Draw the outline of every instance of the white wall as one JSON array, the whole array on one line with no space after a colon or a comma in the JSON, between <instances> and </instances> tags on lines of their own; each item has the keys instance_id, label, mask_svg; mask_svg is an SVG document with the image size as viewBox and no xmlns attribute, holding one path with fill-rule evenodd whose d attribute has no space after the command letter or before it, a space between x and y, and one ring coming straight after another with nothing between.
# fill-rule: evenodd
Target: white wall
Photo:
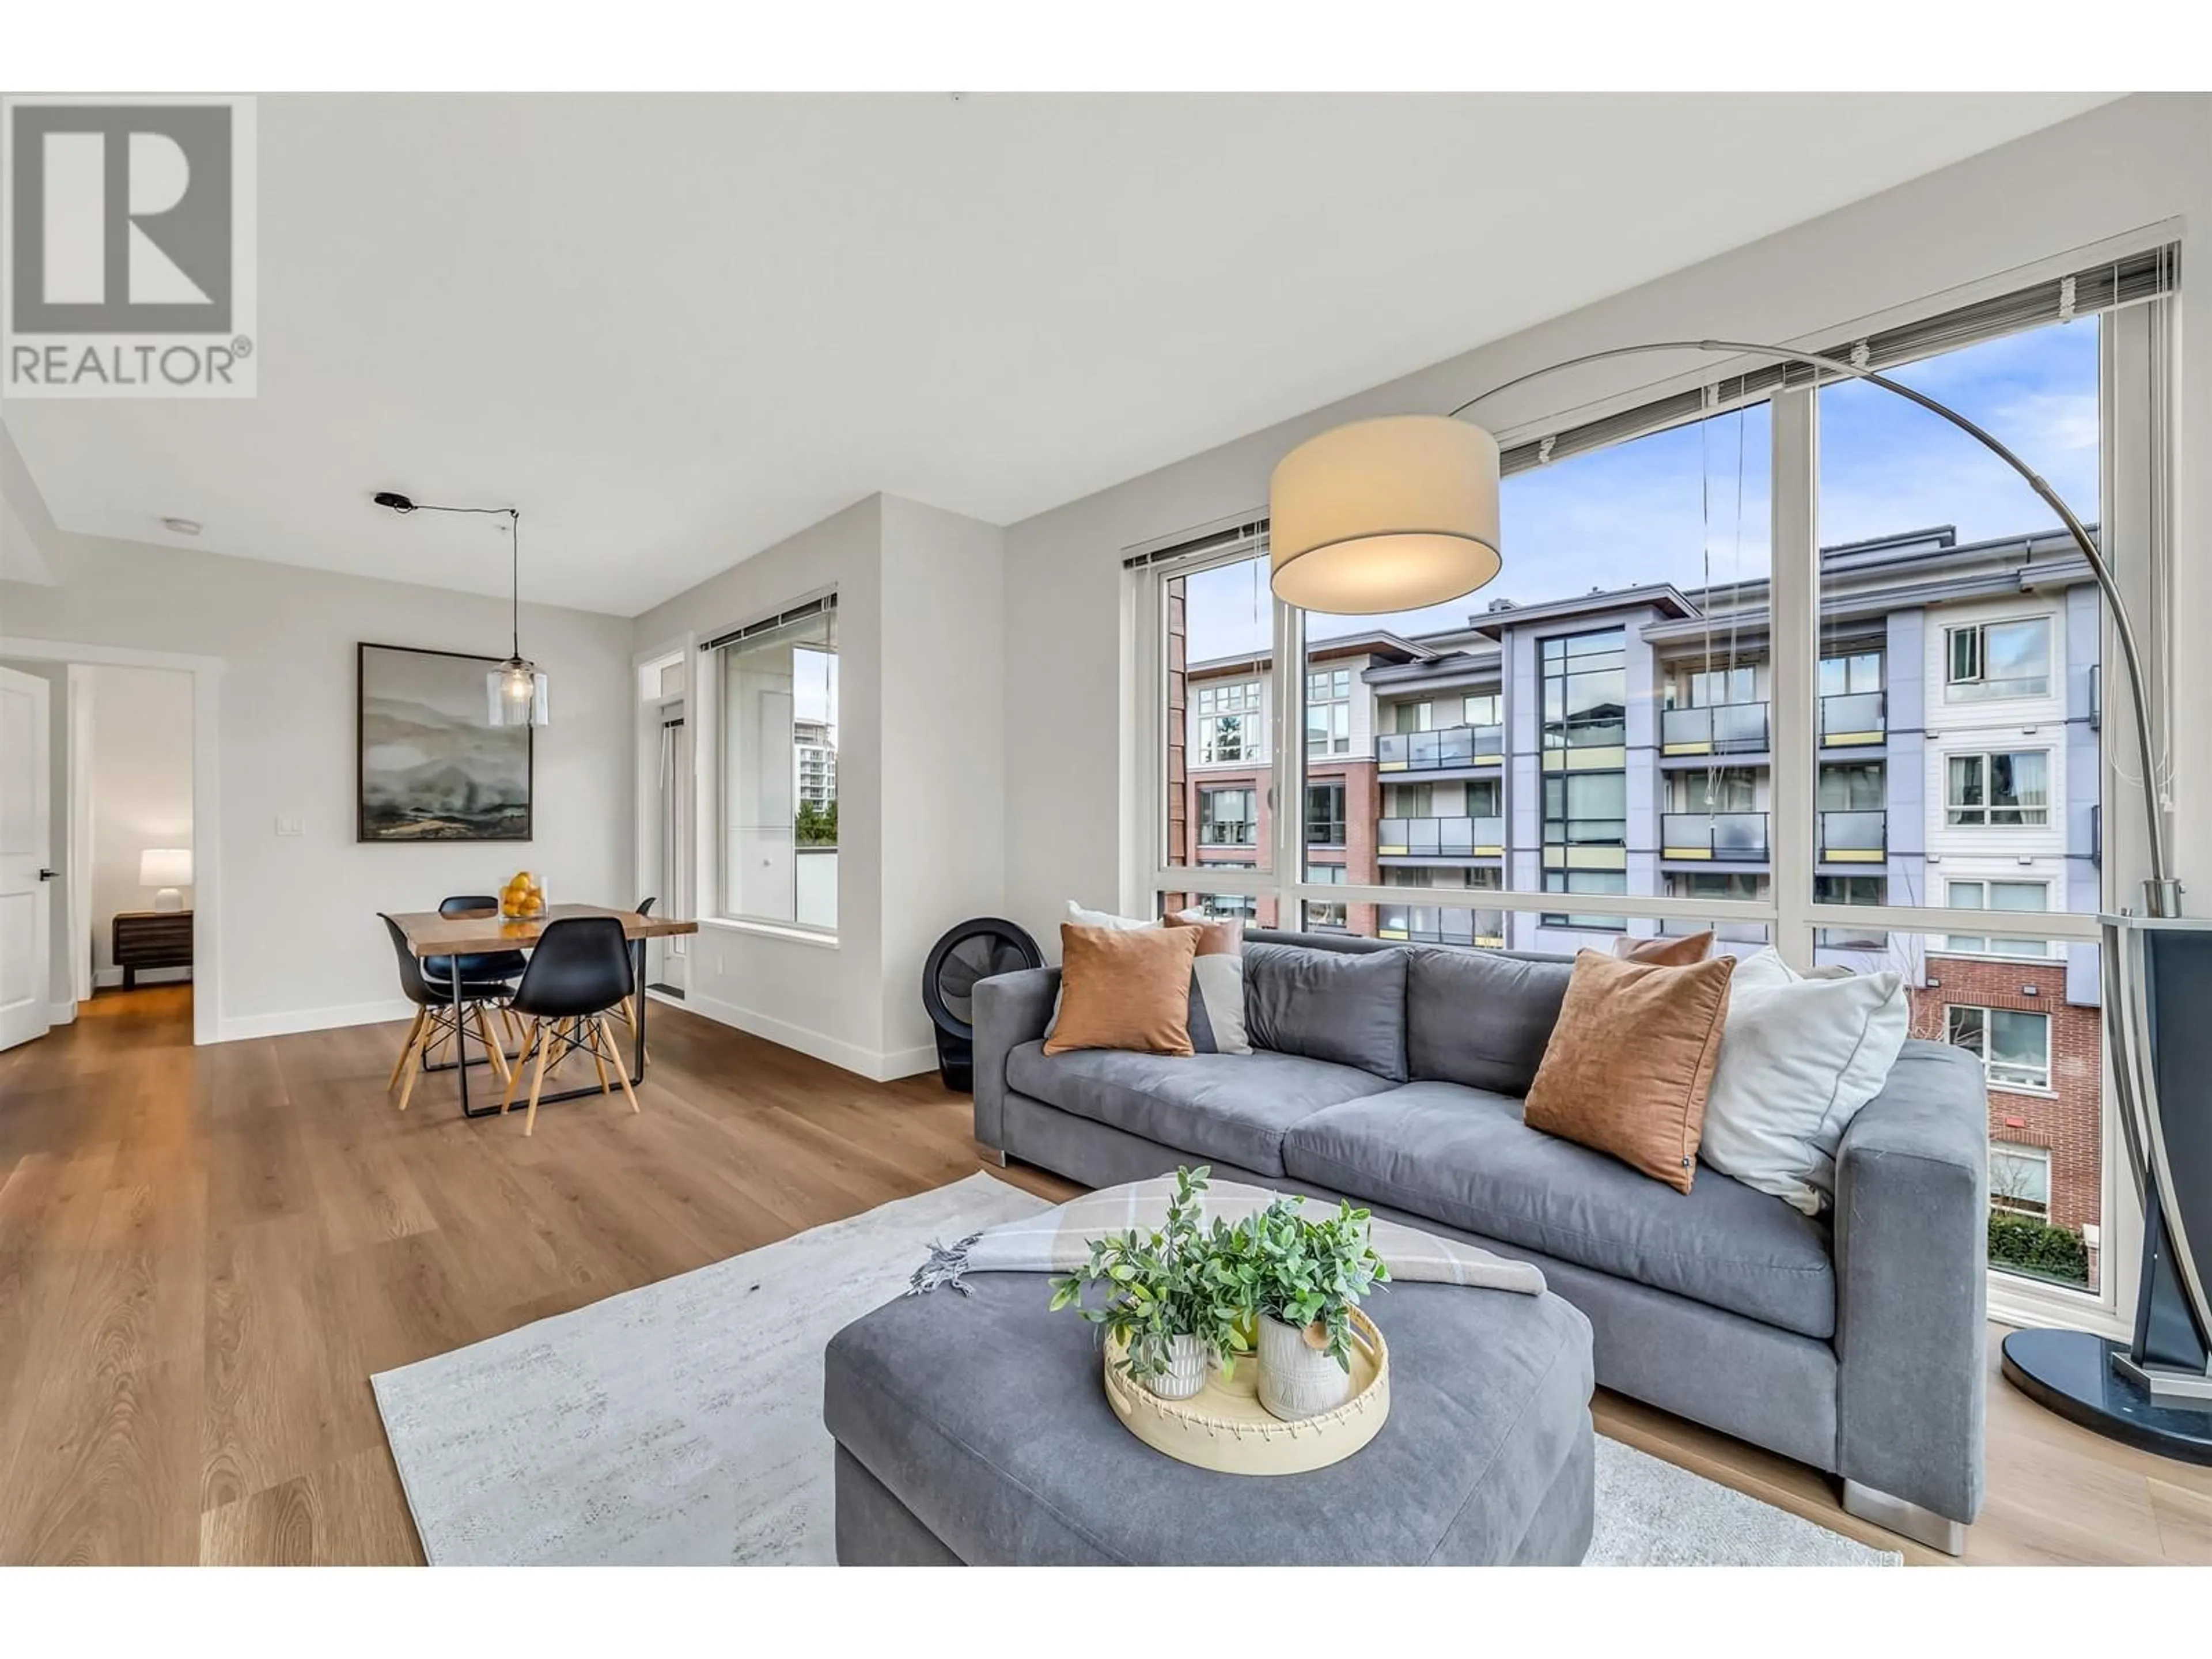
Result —
<instances>
[{"instance_id":1,"label":"white wall","mask_svg":"<svg viewBox=\"0 0 2212 1659\"><path fill-rule=\"evenodd\" d=\"M1006 745L1006 913L1048 940L1060 904L1070 896L1148 904L1150 896L1122 889L1141 859L1139 830L1128 820L1138 758L1127 723L1127 619L1120 562L1124 549L1263 507L1273 463L1303 438L1349 419L1386 413L1444 411L1486 387L1582 351L1658 338L1717 337L1779 343L1837 333L1872 315L2172 218L2212 225L2212 97L2149 94L2130 98L1542 325L1008 527L1005 677L1021 701ZM2179 720L2173 736L2179 865L2199 891L2212 891L2212 720ZM2212 559L2188 556L2212 521L2212 468L2177 468L2175 614L2191 622L2212 613ZM1631 362L1555 377L1493 401L1485 414L1505 428L1642 384L1661 371ZM2182 410L2212 409L2212 327L2184 333L2177 400ZM2212 653L2180 651L2175 664L2175 708L2201 708L2212 701ZM2212 316L2212 260L2195 248L2182 264L2184 306ZM2114 832L2133 835L2130 812L2109 809Z\"/></svg>"},{"instance_id":2,"label":"white wall","mask_svg":"<svg viewBox=\"0 0 2212 1659\"><path fill-rule=\"evenodd\" d=\"M191 848L192 678L181 672L102 665L89 669L93 734L88 756L91 793L91 946L97 983L117 986L123 976L113 963L112 918L118 912L152 908L157 890L139 884L139 854L149 848ZM184 969L160 969L138 976L141 983L187 977ZM193 905L192 889L181 890L185 906Z\"/></svg>"},{"instance_id":3,"label":"white wall","mask_svg":"<svg viewBox=\"0 0 2212 1659\"><path fill-rule=\"evenodd\" d=\"M553 724L536 735L534 843L360 845L356 842L356 644L362 641L504 655L508 611L501 600L192 551L55 533L46 562L58 586L0 582L0 635L220 657L220 962L198 964L196 996L216 996L222 1037L342 1025L402 1014L391 949L375 912L428 908L449 892L485 890L520 866L540 872L555 899L631 902L633 680L628 620L526 604L520 618L523 646L551 676ZM276 836L279 816L303 819L303 836Z\"/></svg>"},{"instance_id":4,"label":"white wall","mask_svg":"<svg viewBox=\"0 0 2212 1659\"><path fill-rule=\"evenodd\" d=\"M1002 531L963 516L885 495L884 514L884 724L883 1007L889 1076L928 1069L935 1065L934 1032L921 1003L921 970L936 939L960 920L999 914L1004 897L1006 744L1011 726L1038 738L1024 709L1008 705L1024 691L1004 676L1004 544Z\"/></svg>"},{"instance_id":5,"label":"white wall","mask_svg":"<svg viewBox=\"0 0 2212 1659\"><path fill-rule=\"evenodd\" d=\"M709 853L698 874L702 932L692 951L687 1006L872 1078L899 1077L934 1066L934 1041L920 1002L920 971L931 944L955 920L997 913L1002 898L1006 694L1000 659L1004 640L1002 533L995 527L896 497L874 495L743 562L637 619L635 642L640 659L750 622L835 585L839 597L838 926L835 945L714 919L719 879ZM715 848L720 742L718 700L709 665L692 700L700 847Z\"/></svg>"}]
</instances>

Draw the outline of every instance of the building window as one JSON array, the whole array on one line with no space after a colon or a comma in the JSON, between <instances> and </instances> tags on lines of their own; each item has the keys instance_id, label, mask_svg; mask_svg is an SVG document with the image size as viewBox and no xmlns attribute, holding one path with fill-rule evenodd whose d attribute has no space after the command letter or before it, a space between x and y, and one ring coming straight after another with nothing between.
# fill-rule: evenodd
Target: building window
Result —
<instances>
[{"instance_id":1,"label":"building window","mask_svg":"<svg viewBox=\"0 0 2212 1659\"><path fill-rule=\"evenodd\" d=\"M1203 847L1249 847L1257 846L1256 790L1247 788L1203 789L1200 793L1200 844Z\"/></svg>"},{"instance_id":2,"label":"building window","mask_svg":"<svg viewBox=\"0 0 2212 1659\"><path fill-rule=\"evenodd\" d=\"M1881 651L1865 651L1821 658L1818 672L1817 694L1824 698L1884 690L1884 656Z\"/></svg>"},{"instance_id":3,"label":"building window","mask_svg":"<svg viewBox=\"0 0 2212 1659\"><path fill-rule=\"evenodd\" d=\"M1502 696L1497 692L1467 696L1463 700L1462 717L1466 724L1477 726L1498 726L1502 724Z\"/></svg>"},{"instance_id":4,"label":"building window","mask_svg":"<svg viewBox=\"0 0 2212 1659\"><path fill-rule=\"evenodd\" d=\"M1544 747L1548 750L1624 748L1626 740L1626 633L1616 629L1543 641L1541 645L1544 705ZM1547 755L1547 767L1559 763Z\"/></svg>"},{"instance_id":5,"label":"building window","mask_svg":"<svg viewBox=\"0 0 2212 1659\"><path fill-rule=\"evenodd\" d=\"M1340 755L1349 753L1352 674L1348 668L1311 670L1307 676L1306 727L1308 756Z\"/></svg>"},{"instance_id":6,"label":"building window","mask_svg":"<svg viewBox=\"0 0 2212 1659\"><path fill-rule=\"evenodd\" d=\"M1624 895L1628 891L1626 872L1597 871L1553 871L1544 873L1544 891L1568 894ZM1542 926L1618 933L1626 932L1627 918L1620 916L1544 912L1540 918Z\"/></svg>"},{"instance_id":7,"label":"building window","mask_svg":"<svg viewBox=\"0 0 2212 1659\"><path fill-rule=\"evenodd\" d=\"M1732 667L1691 672L1683 677L1680 688L1681 707L1700 708L1756 702L1755 669L1748 665Z\"/></svg>"},{"instance_id":8,"label":"building window","mask_svg":"<svg viewBox=\"0 0 2212 1659\"><path fill-rule=\"evenodd\" d=\"M1947 700L1955 702L2048 696L2050 685L2051 622L2048 617L1954 628L1947 630Z\"/></svg>"},{"instance_id":9,"label":"building window","mask_svg":"<svg viewBox=\"0 0 2212 1659\"><path fill-rule=\"evenodd\" d=\"M1246 763L1258 760L1261 755L1259 739L1261 686L1257 681L1200 687L1193 700L1198 723L1200 756L1202 763Z\"/></svg>"},{"instance_id":10,"label":"building window","mask_svg":"<svg viewBox=\"0 0 2212 1659\"><path fill-rule=\"evenodd\" d=\"M1346 928L1346 908L1344 903L1309 902L1304 908L1305 923L1307 927L1340 930ZM1343 885L1347 879L1345 866L1339 865L1309 865L1307 872L1307 881L1316 884Z\"/></svg>"},{"instance_id":11,"label":"building window","mask_svg":"<svg viewBox=\"0 0 2212 1659\"><path fill-rule=\"evenodd\" d=\"M1685 872L1668 875L1667 890L1669 896L1702 899L1755 902L1764 897L1763 885L1767 878L1753 873L1728 872Z\"/></svg>"},{"instance_id":12,"label":"building window","mask_svg":"<svg viewBox=\"0 0 2212 1659\"><path fill-rule=\"evenodd\" d=\"M2045 825L2049 821L2048 750L1953 754L1948 760L1948 822L1953 826L2023 827Z\"/></svg>"},{"instance_id":13,"label":"building window","mask_svg":"<svg viewBox=\"0 0 2212 1659\"><path fill-rule=\"evenodd\" d=\"M1595 772L1551 775L1544 779L1544 842L1547 845L1623 847L1626 838L1626 777L1624 772Z\"/></svg>"},{"instance_id":14,"label":"building window","mask_svg":"<svg viewBox=\"0 0 2212 1659\"><path fill-rule=\"evenodd\" d=\"M721 706L720 808L720 912L726 916L833 932L838 917L837 781L838 711L837 614L834 597L803 615L744 630L714 650Z\"/></svg>"},{"instance_id":15,"label":"building window","mask_svg":"<svg viewBox=\"0 0 2212 1659\"><path fill-rule=\"evenodd\" d=\"M1200 895L1200 908L1206 917L1212 920L1237 919L1249 921L1256 918L1256 900L1250 895L1221 894Z\"/></svg>"},{"instance_id":16,"label":"building window","mask_svg":"<svg viewBox=\"0 0 2212 1659\"><path fill-rule=\"evenodd\" d=\"M2049 884L2039 880L1950 880L1947 885L1949 908L2016 913L2045 913L2049 908ZM2046 958L2051 947L2045 940L2028 938L1952 934L1948 936L1948 949L1955 952Z\"/></svg>"},{"instance_id":17,"label":"building window","mask_svg":"<svg viewBox=\"0 0 2212 1659\"><path fill-rule=\"evenodd\" d=\"M1716 767L1701 773L1688 772L1680 775L1680 810L1687 812L1712 811L1747 812L1758 810L1757 797L1758 769L1741 767Z\"/></svg>"},{"instance_id":18,"label":"building window","mask_svg":"<svg viewBox=\"0 0 2212 1659\"><path fill-rule=\"evenodd\" d=\"M2051 1204L2051 1155L2049 1148L2021 1143L1991 1139L1989 1152L1990 1201L1993 1209L2048 1219Z\"/></svg>"},{"instance_id":19,"label":"building window","mask_svg":"<svg viewBox=\"0 0 2212 1659\"><path fill-rule=\"evenodd\" d=\"M1887 903L1886 877L1868 875L1815 875L1814 881L1814 902L1825 905L1879 906ZM1861 951L1881 951L1888 949L1888 935L1878 927L1825 926L1815 929L1815 945L1820 948Z\"/></svg>"},{"instance_id":20,"label":"building window","mask_svg":"<svg viewBox=\"0 0 2212 1659\"><path fill-rule=\"evenodd\" d=\"M1346 843L1345 784L1341 781L1308 784L1306 793L1305 844L1318 847L1342 847Z\"/></svg>"},{"instance_id":21,"label":"building window","mask_svg":"<svg viewBox=\"0 0 2212 1659\"><path fill-rule=\"evenodd\" d=\"M1992 1086L2048 1091L2051 1085L2049 1014L1952 1004L1947 1010L1947 1039L1981 1057L1988 1081Z\"/></svg>"},{"instance_id":22,"label":"building window","mask_svg":"<svg viewBox=\"0 0 2212 1659\"><path fill-rule=\"evenodd\" d=\"M1885 807L1885 768L1881 763L1865 763L1820 767L1817 804L1820 811L1877 811Z\"/></svg>"}]
</instances>

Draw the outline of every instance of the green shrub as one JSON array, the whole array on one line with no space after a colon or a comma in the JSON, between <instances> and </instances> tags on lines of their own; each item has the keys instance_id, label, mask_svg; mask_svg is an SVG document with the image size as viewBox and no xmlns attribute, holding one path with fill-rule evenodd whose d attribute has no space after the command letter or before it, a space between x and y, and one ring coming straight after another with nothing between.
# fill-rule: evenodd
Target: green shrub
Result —
<instances>
[{"instance_id":1,"label":"green shrub","mask_svg":"<svg viewBox=\"0 0 2212 1659\"><path fill-rule=\"evenodd\" d=\"M2078 1232L2050 1225L2032 1217L1992 1209L1988 1218L1988 1254L1990 1263L2072 1284L2087 1285L2088 1279L2087 1249Z\"/></svg>"}]
</instances>

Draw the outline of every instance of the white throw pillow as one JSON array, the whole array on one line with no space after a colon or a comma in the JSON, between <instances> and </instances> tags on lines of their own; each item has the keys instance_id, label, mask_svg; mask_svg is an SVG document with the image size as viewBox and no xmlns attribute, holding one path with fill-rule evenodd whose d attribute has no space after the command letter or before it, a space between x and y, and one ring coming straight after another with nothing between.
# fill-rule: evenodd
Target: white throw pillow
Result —
<instances>
[{"instance_id":1,"label":"white throw pillow","mask_svg":"<svg viewBox=\"0 0 2212 1659\"><path fill-rule=\"evenodd\" d=\"M1833 1200L1836 1156L1850 1121L1882 1087L1906 1037L1910 1021L1909 993L1901 975L1893 970L1837 978L1799 975L1771 947L1740 961L1734 973L1718 1059L1709 1093L1698 1156L1716 1170L1815 1216Z\"/></svg>"}]
</instances>

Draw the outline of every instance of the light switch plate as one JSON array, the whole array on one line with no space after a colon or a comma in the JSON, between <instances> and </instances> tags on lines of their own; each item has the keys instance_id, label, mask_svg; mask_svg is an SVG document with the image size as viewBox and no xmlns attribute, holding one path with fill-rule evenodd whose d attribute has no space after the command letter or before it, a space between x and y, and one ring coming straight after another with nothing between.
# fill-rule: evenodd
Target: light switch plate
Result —
<instances>
[{"instance_id":1,"label":"light switch plate","mask_svg":"<svg viewBox=\"0 0 2212 1659\"><path fill-rule=\"evenodd\" d=\"M304 818L298 816L278 814L275 821L275 834L279 836L298 837L304 836Z\"/></svg>"}]
</instances>

